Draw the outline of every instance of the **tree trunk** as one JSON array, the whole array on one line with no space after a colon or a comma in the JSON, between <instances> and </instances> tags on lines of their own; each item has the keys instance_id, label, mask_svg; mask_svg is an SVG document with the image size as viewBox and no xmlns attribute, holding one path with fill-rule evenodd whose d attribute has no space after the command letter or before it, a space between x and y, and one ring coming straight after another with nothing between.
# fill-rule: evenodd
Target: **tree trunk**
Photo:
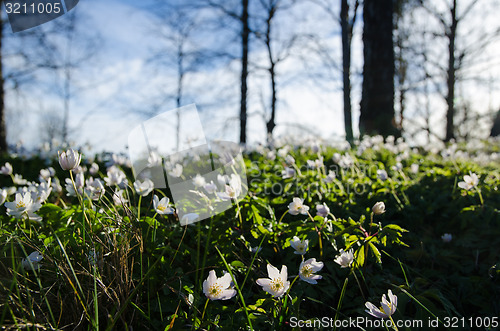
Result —
<instances>
[{"instance_id":1,"label":"tree trunk","mask_svg":"<svg viewBox=\"0 0 500 331\"><path fill-rule=\"evenodd\" d=\"M246 142L247 111L247 92L248 88L247 84L248 70L248 63L249 41L250 32L249 21L249 14L248 12L249 0L242 0L242 13L241 17L242 27L242 57L241 86L240 118L240 143L244 145Z\"/></svg>"},{"instance_id":2,"label":"tree trunk","mask_svg":"<svg viewBox=\"0 0 500 331\"><path fill-rule=\"evenodd\" d=\"M268 70L270 75L271 85L271 114L269 119L266 124L267 130L267 139L271 141L272 137L273 131L276 126L275 119L276 114L277 94L276 77L276 73L275 68L277 61L273 55L273 51L271 45L271 31L272 21L276 12L277 7L274 3L270 6L266 25L265 42L270 66Z\"/></svg>"},{"instance_id":3,"label":"tree trunk","mask_svg":"<svg viewBox=\"0 0 500 331\"><path fill-rule=\"evenodd\" d=\"M446 32L449 42L448 49L448 56L447 85L448 91L446 99L447 106L446 123L446 132L445 141L449 141L455 138L454 131L454 125L455 105L454 107L455 91L456 69L455 46L457 26L458 21L457 20L456 9L457 1L453 0L453 4L451 8L451 13L452 23L450 27L449 31Z\"/></svg>"},{"instance_id":4,"label":"tree trunk","mask_svg":"<svg viewBox=\"0 0 500 331\"><path fill-rule=\"evenodd\" d=\"M184 53L182 43L179 42L177 52L177 75L178 73L177 80L176 107L177 107L176 115L177 119L176 128L176 151L179 152L180 145L181 119L181 115L180 108L182 104L183 88L183 81L185 72L184 69Z\"/></svg>"},{"instance_id":5,"label":"tree trunk","mask_svg":"<svg viewBox=\"0 0 500 331\"><path fill-rule=\"evenodd\" d=\"M349 22L349 7L348 0L341 0L341 7L340 18L341 24L342 46L343 72L343 96L344 120L346 139L348 142L352 144L354 139L353 135L352 122L351 90L350 74L351 58L352 25Z\"/></svg>"},{"instance_id":6,"label":"tree trunk","mask_svg":"<svg viewBox=\"0 0 500 331\"><path fill-rule=\"evenodd\" d=\"M7 134L6 133L5 110L4 98L5 98L4 84L3 73L3 65L2 50L3 28L4 22L0 17L0 154L8 153L8 147L6 138Z\"/></svg>"},{"instance_id":7,"label":"tree trunk","mask_svg":"<svg viewBox=\"0 0 500 331\"><path fill-rule=\"evenodd\" d=\"M392 36L393 26L393 5L392 0L364 0L363 14L364 26L363 30L364 58L361 111L359 124L360 134L380 134L384 136L393 135L398 135L398 130L395 125L394 112L394 53Z\"/></svg>"},{"instance_id":8,"label":"tree trunk","mask_svg":"<svg viewBox=\"0 0 500 331\"><path fill-rule=\"evenodd\" d=\"M275 64L271 61L271 66L269 70L271 81L271 115L268 122L267 123L266 128L267 126L267 131L268 139L271 139L273 131L276 125L275 122L276 109L277 93L276 87L275 72L274 68ZM271 55L270 58L272 59Z\"/></svg>"},{"instance_id":9,"label":"tree trunk","mask_svg":"<svg viewBox=\"0 0 500 331\"><path fill-rule=\"evenodd\" d=\"M493 137L500 136L500 109L497 113L497 114L492 127L491 129L490 136Z\"/></svg>"}]
</instances>

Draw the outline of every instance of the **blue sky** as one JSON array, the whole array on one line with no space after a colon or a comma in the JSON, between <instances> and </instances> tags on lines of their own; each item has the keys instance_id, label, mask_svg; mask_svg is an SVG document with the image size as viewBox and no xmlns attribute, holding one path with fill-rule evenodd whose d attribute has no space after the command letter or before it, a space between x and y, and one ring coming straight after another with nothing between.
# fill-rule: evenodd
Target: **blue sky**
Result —
<instances>
[{"instance_id":1,"label":"blue sky","mask_svg":"<svg viewBox=\"0 0 500 331\"><path fill-rule=\"evenodd\" d=\"M156 34L158 27L157 18L154 14L154 1L108 0L83 0L75 9L84 19L79 26L80 32L100 36L99 51L75 72L73 78L74 93L70 105L70 127L73 128L71 137L78 146L89 142L93 150L105 150L124 151L131 128L152 116L151 103L164 91L172 91L175 75L171 70L162 70L148 64L148 59L163 41ZM325 138L340 137L344 133L340 72L323 70L332 77L331 81L323 81L323 89L312 83L298 58L292 58L280 63L278 80L279 94L276 134L301 135L315 134ZM187 76L186 83L190 92L183 104L195 103L199 108L203 126L209 138L221 138L232 141L238 141L239 63L235 60L221 65L216 65ZM23 88L24 98L9 93L7 102L8 112L8 133L11 144L21 140L28 146L36 146L40 141L40 118L51 112L61 113L62 101L58 96L39 87L62 83L60 79L41 77L42 82ZM291 24L286 21L299 22L293 28L317 32L340 65L340 42L338 25L316 7L297 8L280 24ZM265 138L265 126L263 118L263 100L267 102L269 82L264 71L257 71L252 74L249 83L249 108L250 112L248 136L251 142L263 142ZM355 132L358 122L362 60L361 25L357 25L353 45L353 121ZM434 128L444 127L444 107L439 97L435 96L431 100L434 106L431 116ZM465 85L461 88L478 95L477 104L488 102L493 108L500 105L498 94L479 94L474 85ZM308 58L309 71L321 71L317 56L308 53L309 49L302 49L303 56ZM265 65L265 54L262 47L253 46L251 57L256 65ZM155 111L159 112L171 110L175 104L171 98ZM217 103L219 99L231 101ZM171 123L172 131L176 123Z\"/></svg>"}]
</instances>

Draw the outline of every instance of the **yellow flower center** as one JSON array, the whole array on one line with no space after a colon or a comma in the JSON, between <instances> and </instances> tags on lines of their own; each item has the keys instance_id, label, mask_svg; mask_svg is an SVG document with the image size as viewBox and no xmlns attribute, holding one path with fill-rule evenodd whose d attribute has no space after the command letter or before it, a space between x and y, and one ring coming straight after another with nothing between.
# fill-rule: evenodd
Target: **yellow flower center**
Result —
<instances>
[{"instance_id":1,"label":"yellow flower center","mask_svg":"<svg viewBox=\"0 0 500 331\"><path fill-rule=\"evenodd\" d=\"M284 288L284 284L281 278L276 278L271 280L271 289L276 292Z\"/></svg>"},{"instance_id":2,"label":"yellow flower center","mask_svg":"<svg viewBox=\"0 0 500 331\"><path fill-rule=\"evenodd\" d=\"M301 272L302 275L307 278L313 275L313 273L312 269L310 265L306 265L302 267Z\"/></svg>"},{"instance_id":3,"label":"yellow flower center","mask_svg":"<svg viewBox=\"0 0 500 331\"><path fill-rule=\"evenodd\" d=\"M161 211L165 211L166 207L164 205L160 205L156 208Z\"/></svg>"},{"instance_id":4,"label":"yellow flower center","mask_svg":"<svg viewBox=\"0 0 500 331\"><path fill-rule=\"evenodd\" d=\"M221 293L222 295L222 287L218 284L217 283L211 286L210 286L208 291L210 295L211 296L215 297L220 295Z\"/></svg>"},{"instance_id":5,"label":"yellow flower center","mask_svg":"<svg viewBox=\"0 0 500 331\"><path fill-rule=\"evenodd\" d=\"M379 310L387 315L390 315L390 313L392 309L392 305L391 303L387 303L387 305L389 309L390 310L386 312L382 306L378 308L380 309Z\"/></svg>"},{"instance_id":6,"label":"yellow flower center","mask_svg":"<svg viewBox=\"0 0 500 331\"><path fill-rule=\"evenodd\" d=\"M21 208L25 208L26 206L24 202L23 201L19 201L16 205L16 206L19 210Z\"/></svg>"}]
</instances>

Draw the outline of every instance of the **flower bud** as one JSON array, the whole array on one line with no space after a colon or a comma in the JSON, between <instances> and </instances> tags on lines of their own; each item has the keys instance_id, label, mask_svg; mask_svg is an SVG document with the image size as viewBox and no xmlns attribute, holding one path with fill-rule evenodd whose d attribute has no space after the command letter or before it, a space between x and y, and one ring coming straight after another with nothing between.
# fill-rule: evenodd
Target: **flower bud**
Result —
<instances>
[{"instance_id":1,"label":"flower bud","mask_svg":"<svg viewBox=\"0 0 500 331\"><path fill-rule=\"evenodd\" d=\"M78 167L80 163L81 159L81 155L76 151L72 149L68 149L68 150L59 154L59 162L63 170L72 170Z\"/></svg>"},{"instance_id":2,"label":"flower bud","mask_svg":"<svg viewBox=\"0 0 500 331\"><path fill-rule=\"evenodd\" d=\"M384 202L378 202L372 207L372 211L375 215L379 215L385 213L385 206Z\"/></svg>"},{"instance_id":3,"label":"flower bud","mask_svg":"<svg viewBox=\"0 0 500 331\"><path fill-rule=\"evenodd\" d=\"M441 238L443 242L448 243L452 241L452 235L448 233L446 233L442 235Z\"/></svg>"}]
</instances>

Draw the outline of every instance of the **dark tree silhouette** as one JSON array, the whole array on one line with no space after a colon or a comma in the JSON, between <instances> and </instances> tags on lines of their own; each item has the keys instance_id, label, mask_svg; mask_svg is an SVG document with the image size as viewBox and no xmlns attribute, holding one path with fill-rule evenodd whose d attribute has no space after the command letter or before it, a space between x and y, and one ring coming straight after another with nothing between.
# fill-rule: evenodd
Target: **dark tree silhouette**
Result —
<instances>
[{"instance_id":1,"label":"dark tree silhouette","mask_svg":"<svg viewBox=\"0 0 500 331\"><path fill-rule=\"evenodd\" d=\"M248 106L247 104L248 88L249 64L249 51L251 40L250 36L252 31L250 25L250 0L239 0L235 2L219 0L202 0L201 2L210 7L222 12L225 15L236 21L240 29L238 34L241 51L240 100L240 111L239 115L240 125L240 144L246 144L247 139L246 135L247 131Z\"/></svg>"},{"instance_id":2,"label":"dark tree silhouette","mask_svg":"<svg viewBox=\"0 0 500 331\"><path fill-rule=\"evenodd\" d=\"M458 83L468 80L474 80L479 84L483 84L476 70L472 75L468 69L479 64L487 66L492 64L491 60L486 60L481 56L492 42L498 40L500 33L500 28L496 26L488 32L483 30L480 24L476 28L473 24L473 18L479 19L476 15L476 8L482 8L482 15L488 15L488 5L493 3L488 1L472 0L468 1L458 0L446 1L444 7L436 7L435 1L425 0L420 0L420 4L431 17L435 18L439 28L432 31L435 40L441 38L446 44L447 50L446 65L439 65L438 68L446 78L446 91L443 95L447 106L446 115L446 121L445 142L455 138L459 133L457 129L457 113L460 109L460 105L457 105L456 87ZM462 122L472 117L464 112ZM466 24L475 28L468 27L464 29ZM467 112L467 108L462 110Z\"/></svg>"},{"instance_id":3,"label":"dark tree silhouette","mask_svg":"<svg viewBox=\"0 0 500 331\"><path fill-rule=\"evenodd\" d=\"M242 23L241 40L242 55L241 62L242 66L241 71L241 88L240 111L240 144L246 144L247 116L247 95L248 87L247 83L248 77L248 63L249 43L250 37L249 14L249 0L242 0L242 12L240 17L241 25Z\"/></svg>"},{"instance_id":4,"label":"dark tree silhouette","mask_svg":"<svg viewBox=\"0 0 500 331\"><path fill-rule=\"evenodd\" d=\"M6 126L5 115L5 107L4 100L5 96L4 87L3 68L2 47L3 34L4 22L1 16L0 18L0 154L6 153L8 151L7 138Z\"/></svg>"},{"instance_id":5,"label":"dark tree silhouette","mask_svg":"<svg viewBox=\"0 0 500 331\"><path fill-rule=\"evenodd\" d=\"M278 101L278 66L290 56L294 47L302 37L298 34L293 33L290 28L287 32L286 37L279 38L280 27L277 21L279 14L288 10L294 5L294 1L286 0L260 0L262 10L261 23L255 29L256 37L263 43L266 52L267 62L266 70L269 74L270 88L270 100L269 105L270 111L270 115L266 121L267 135L268 140L272 138L273 131L276 126L276 117Z\"/></svg>"},{"instance_id":6,"label":"dark tree silhouette","mask_svg":"<svg viewBox=\"0 0 500 331\"><path fill-rule=\"evenodd\" d=\"M361 110L359 125L361 135L365 134L398 135L398 131L395 125L394 112L394 54L392 34L393 30L393 4L392 0L364 0L363 15L364 26L363 31L364 58L362 91Z\"/></svg>"},{"instance_id":7,"label":"dark tree silhouette","mask_svg":"<svg viewBox=\"0 0 500 331\"><path fill-rule=\"evenodd\" d=\"M499 109L495 118L493 125L491 129L490 135L491 137L495 137L500 136L500 111Z\"/></svg>"},{"instance_id":8,"label":"dark tree silhouette","mask_svg":"<svg viewBox=\"0 0 500 331\"><path fill-rule=\"evenodd\" d=\"M351 68L351 44L353 32L353 28L356 20L357 10L360 1L356 0L355 2L352 16L349 15L349 0L341 0L341 4L340 19L342 40L343 82L343 97L344 119L346 138L348 142L352 143L354 139L353 133L352 122L351 88L350 72Z\"/></svg>"}]
</instances>

